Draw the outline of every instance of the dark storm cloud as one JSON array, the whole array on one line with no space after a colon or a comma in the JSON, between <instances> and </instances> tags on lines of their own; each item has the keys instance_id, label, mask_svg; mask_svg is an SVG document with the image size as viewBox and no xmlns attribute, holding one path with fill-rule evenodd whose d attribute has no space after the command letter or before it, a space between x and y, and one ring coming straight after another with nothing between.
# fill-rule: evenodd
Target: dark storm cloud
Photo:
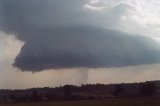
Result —
<instances>
[{"instance_id":1,"label":"dark storm cloud","mask_svg":"<svg viewBox=\"0 0 160 106\"><path fill-rule=\"evenodd\" d=\"M95 26L97 25L92 26L92 22L95 23L90 16L84 11L82 7L88 0L0 0L1 5L0 6L1 10L0 11L0 29L8 33L12 33L19 39L25 42L24 46L22 47L21 51L15 60L14 66L15 66L23 70L39 71L48 69L67 68L71 68L84 67L88 68L107 67L116 67L134 65L160 63L160 48L156 48L160 45L152 39L147 37L135 36L120 32L112 30L105 29Z\"/></svg>"},{"instance_id":2,"label":"dark storm cloud","mask_svg":"<svg viewBox=\"0 0 160 106\"><path fill-rule=\"evenodd\" d=\"M54 68L67 68L86 67L90 68L107 67L116 67L132 65L147 64L151 64L155 63L160 62L160 50L153 47L158 45L154 41L146 37L134 36L123 33L110 30L102 29L103 28L86 27L82 26L82 27L59 28L56 30L47 30L47 32L42 30L35 33L40 36L34 36L32 40L28 41L22 48L21 52L18 56L14 65L18 67L23 70L42 70Z\"/></svg>"}]
</instances>

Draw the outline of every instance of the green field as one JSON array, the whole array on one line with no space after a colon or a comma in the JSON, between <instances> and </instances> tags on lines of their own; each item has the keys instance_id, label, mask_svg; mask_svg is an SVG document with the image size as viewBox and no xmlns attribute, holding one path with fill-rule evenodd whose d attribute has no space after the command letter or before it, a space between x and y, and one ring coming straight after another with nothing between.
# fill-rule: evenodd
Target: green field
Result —
<instances>
[{"instance_id":1,"label":"green field","mask_svg":"<svg viewBox=\"0 0 160 106\"><path fill-rule=\"evenodd\" d=\"M46 102L30 103L1 103L0 106L160 106L160 98L109 98L111 99L95 100L89 100L73 101L69 101L53 102Z\"/></svg>"}]
</instances>

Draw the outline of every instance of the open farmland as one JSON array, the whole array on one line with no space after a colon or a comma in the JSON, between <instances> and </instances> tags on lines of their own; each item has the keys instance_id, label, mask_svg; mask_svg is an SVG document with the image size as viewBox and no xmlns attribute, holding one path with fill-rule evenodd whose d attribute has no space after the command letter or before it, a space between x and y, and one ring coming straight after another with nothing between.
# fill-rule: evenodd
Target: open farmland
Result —
<instances>
[{"instance_id":1,"label":"open farmland","mask_svg":"<svg viewBox=\"0 0 160 106\"><path fill-rule=\"evenodd\" d=\"M31 103L1 103L0 106L160 106L160 98L155 98L155 97L153 98L110 98L106 99L94 100L87 100L71 101L61 101L57 102L59 101L53 102L39 102L35 103L37 102Z\"/></svg>"}]
</instances>

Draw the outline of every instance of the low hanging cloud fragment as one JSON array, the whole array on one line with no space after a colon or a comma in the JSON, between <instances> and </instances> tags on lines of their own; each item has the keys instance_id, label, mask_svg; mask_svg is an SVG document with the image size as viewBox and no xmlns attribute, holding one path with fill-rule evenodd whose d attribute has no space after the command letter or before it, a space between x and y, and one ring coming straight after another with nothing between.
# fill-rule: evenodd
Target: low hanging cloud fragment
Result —
<instances>
[{"instance_id":1,"label":"low hanging cloud fragment","mask_svg":"<svg viewBox=\"0 0 160 106\"><path fill-rule=\"evenodd\" d=\"M148 64L160 63L160 44L153 39L148 37L129 34L118 31L106 29L106 27L102 26L100 28L99 22L103 23L106 21L103 22L94 18L94 15L84 9L84 5L90 1L88 0L26 0L0 0L0 28L3 32L13 34L18 39L19 39L25 43L22 48L15 60L14 66L22 70L33 71L33 72L45 70L49 69L72 68L98 68L113 67L117 67ZM116 16L111 20L116 22Z\"/></svg>"}]
</instances>

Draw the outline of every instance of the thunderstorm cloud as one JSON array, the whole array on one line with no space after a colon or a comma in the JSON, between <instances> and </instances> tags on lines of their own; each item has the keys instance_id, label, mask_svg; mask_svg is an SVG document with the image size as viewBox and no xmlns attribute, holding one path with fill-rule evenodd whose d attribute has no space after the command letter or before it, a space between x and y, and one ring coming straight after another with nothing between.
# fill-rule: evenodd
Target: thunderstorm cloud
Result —
<instances>
[{"instance_id":1,"label":"thunderstorm cloud","mask_svg":"<svg viewBox=\"0 0 160 106\"><path fill-rule=\"evenodd\" d=\"M117 23L122 24L121 20L126 19L126 17L122 17L121 13L129 13L125 11L130 8L130 4L124 3L122 2L112 9L112 14L108 12L111 15L105 15L106 18L106 25L102 24L105 22L101 20L105 10L108 8L103 6L97 6L98 0L96 1L89 2L89 0L0 0L0 30L6 33L12 34L18 39L24 42L24 44L20 52L15 59L14 66L22 70L35 71L40 71L49 69L70 68L79 68L83 67L88 68L94 68L117 67L160 63L160 43L155 39L151 37L147 36L142 36L134 33L130 33L121 31L117 31L118 28L113 29L112 24L114 27L114 22Z\"/></svg>"}]
</instances>

